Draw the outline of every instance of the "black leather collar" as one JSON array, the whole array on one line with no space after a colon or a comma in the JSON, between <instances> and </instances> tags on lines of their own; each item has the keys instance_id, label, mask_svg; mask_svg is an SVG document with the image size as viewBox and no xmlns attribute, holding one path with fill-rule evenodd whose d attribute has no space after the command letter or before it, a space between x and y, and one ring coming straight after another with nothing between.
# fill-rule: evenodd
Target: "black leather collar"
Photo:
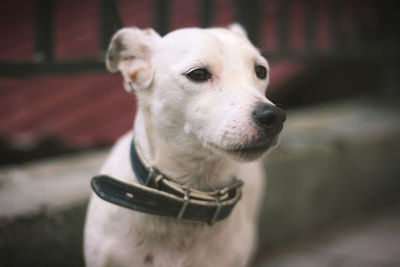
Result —
<instances>
[{"instance_id":1,"label":"black leather collar","mask_svg":"<svg viewBox=\"0 0 400 267\"><path fill-rule=\"evenodd\" d=\"M236 203L241 199L241 188L244 182L235 179L233 183L226 187L209 192L197 190L178 184L147 163L142 161L144 158L136 147L134 137L131 143L130 152L131 166L140 184L136 183L132 184L128 184L120 181L107 175L98 175L91 179L92 190L102 199L120 206L134 210L151 214L164 216L193 221L206 222L211 225L228 217Z\"/></svg>"}]
</instances>

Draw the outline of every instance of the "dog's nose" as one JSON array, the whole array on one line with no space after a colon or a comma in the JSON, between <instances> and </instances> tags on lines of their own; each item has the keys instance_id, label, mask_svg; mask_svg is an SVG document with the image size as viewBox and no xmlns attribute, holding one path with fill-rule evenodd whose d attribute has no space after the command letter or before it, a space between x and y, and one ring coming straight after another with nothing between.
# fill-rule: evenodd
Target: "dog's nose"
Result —
<instances>
[{"instance_id":1,"label":"dog's nose","mask_svg":"<svg viewBox=\"0 0 400 267\"><path fill-rule=\"evenodd\" d=\"M259 103L256 107L253 112L253 118L256 123L259 127L263 128L269 136L274 136L281 132L282 128L283 128L283 124L286 119L286 113L280 108L270 104L264 103Z\"/></svg>"}]
</instances>

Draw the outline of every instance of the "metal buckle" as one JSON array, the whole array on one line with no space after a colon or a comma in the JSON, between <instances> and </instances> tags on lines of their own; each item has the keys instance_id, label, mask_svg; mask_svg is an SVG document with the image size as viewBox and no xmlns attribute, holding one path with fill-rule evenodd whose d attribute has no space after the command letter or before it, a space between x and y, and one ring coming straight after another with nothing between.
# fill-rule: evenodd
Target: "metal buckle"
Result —
<instances>
[{"instance_id":1,"label":"metal buckle","mask_svg":"<svg viewBox=\"0 0 400 267\"><path fill-rule=\"evenodd\" d=\"M231 184L230 185L223 188L218 191L218 194L221 196L227 193L231 190L235 188L238 188L243 186L243 181L241 180L237 180L235 181Z\"/></svg>"},{"instance_id":2,"label":"metal buckle","mask_svg":"<svg viewBox=\"0 0 400 267\"><path fill-rule=\"evenodd\" d=\"M152 176L153 176L154 172L154 168L152 166L151 168L150 166L149 171L147 178L145 182L145 184L147 187L150 181Z\"/></svg>"},{"instance_id":3,"label":"metal buckle","mask_svg":"<svg viewBox=\"0 0 400 267\"><path fill-rule=\"evenodd\" d=\"M184 200L183 198L183 203L177 217L178 220L182 219L182 218L187 207L189 203L190 199L190 190L186 188L185 191Z\"/></svg>"},{"instance_id":4,"label":"metal buckle","mask_svg":"<svg viewBox=\"0 0 400 267\"><path fill-rule=\"evenodd\" d=\"M218 217L218 216L220 213L222 206L220 201L218 197L215 198L216 209L214 213L212 218L211 219L208 224L210 225L208 226L212 226L215 222Z\"/></svg>"},{"instance_id":5,"label":"metal buckle","mask_svg":"<svg viewBox=\"0 0 400 267\"><path fill-rule=\"evenodd\" d=\"M154 180L154 182L155 188L159 189L159 185L162 180L164 179L163 175L159 174Z\"/></svg>"}]
</instances>

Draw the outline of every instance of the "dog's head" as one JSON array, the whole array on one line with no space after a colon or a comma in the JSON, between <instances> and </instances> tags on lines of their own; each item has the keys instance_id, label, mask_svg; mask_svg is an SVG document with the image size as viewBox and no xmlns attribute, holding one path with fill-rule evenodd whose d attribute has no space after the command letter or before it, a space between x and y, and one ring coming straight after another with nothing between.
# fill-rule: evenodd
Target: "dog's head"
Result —
<instances>
[{"instance_id":1,"label":"dog's head","mask_svg":"<svg viewBox=\"0 0 400 267\"><path fill-rule=\"evenodd\" d=\"M219 28L208 29L190 28L174 31L161 38L154 30L142 30L135 28L125 28L116 33L111 42L107 55L107 67L112 72L120 71L125 79L125 89L136 92L140 109L150 113L150 123L159 136L172 145L197 145L218 154L226 155L241 160L251 160L259 157L277 143L285 118L285 112L274 105L264 96L269 80L269 66L266 60L247 38L243 29L238 25L234 25L227 29Z\"/></svg>"}]
</instances>

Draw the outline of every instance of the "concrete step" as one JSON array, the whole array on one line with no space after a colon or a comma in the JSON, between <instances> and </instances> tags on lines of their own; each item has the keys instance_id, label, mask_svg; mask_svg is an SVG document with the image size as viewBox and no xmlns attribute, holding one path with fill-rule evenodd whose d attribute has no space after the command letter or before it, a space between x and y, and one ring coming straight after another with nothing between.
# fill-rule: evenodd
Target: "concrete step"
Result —
<instances>
[{"instance_id":1,"label":"concrete step","mask_svg":"<svg viewBox=\"0 0 400 267\"><path fill-rule=\"evenodd\" d=\"M64 209L85 203L88 199L90 192L90 180L93 175L97 173L106 157L109 149L105 149L78 154L66 155L24 164L12 165L5 166L0 169L0 218L6 218L10 219L21 216L25 217L37 214L44 210L53 210Z\"/></svg>"},{"instance_id":2,"label":"concrete step","mask_svg":"<svg viewBox=\"0 0 400 267\"><path fill-rule=\"evenodd\" d=\"M328 267L332 266L351 267L374 267L378 266L391 267L400 266L400 202L388 202L386 206L378 210L371 211L367 213L354 215L344 221L337 223L331 225L320 233L302 240L298 240L286 245L271 253L261 256L255 266L260 267Z\"/></svg>"},{"instance_id":3,"label":"concrete step","mask_svg":"<svg viewBox=\"0 0 400 267\"><path fill-rule=\"evenodd\" d=\"M337 218L377 203L394 195L399 195L400 189L400 110L396 107L391 107L379 102L363 99L331 104L298 111L290 112L280 147L265 159L267 174L267 183L266 194L261 221L261 247L275 246L284 241L301 235L326 224Z\"/></svg>"}]
</instances>

